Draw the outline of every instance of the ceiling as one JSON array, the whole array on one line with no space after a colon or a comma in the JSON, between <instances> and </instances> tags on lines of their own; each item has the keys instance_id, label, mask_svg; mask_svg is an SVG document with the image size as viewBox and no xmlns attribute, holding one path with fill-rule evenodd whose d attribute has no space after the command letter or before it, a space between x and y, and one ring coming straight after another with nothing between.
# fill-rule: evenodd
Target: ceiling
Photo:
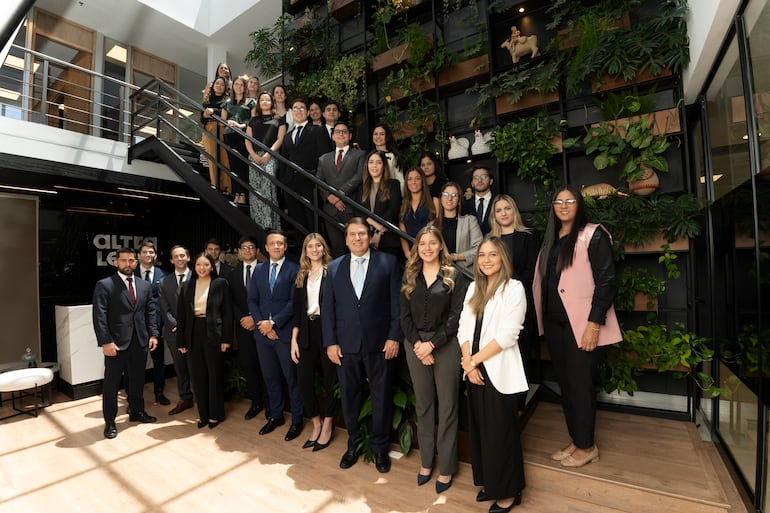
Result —
<instances>
[{"instance_id":1,"label":"ceiling","mask_svg":"<svg viewBox=\"0 0 770 513\"><path fill-rule=\"evenodd\" d=\"M244 64L244 57L251 48L248 34L263 27L272 26L281 13L281 0L37 0L35 6L92 29L119 42L130 45L172 61L185 68L202 75L207 76L208 48L212 47L227 50L227 61L236 75L255 71Z\"/></svg>"}]
</instances>

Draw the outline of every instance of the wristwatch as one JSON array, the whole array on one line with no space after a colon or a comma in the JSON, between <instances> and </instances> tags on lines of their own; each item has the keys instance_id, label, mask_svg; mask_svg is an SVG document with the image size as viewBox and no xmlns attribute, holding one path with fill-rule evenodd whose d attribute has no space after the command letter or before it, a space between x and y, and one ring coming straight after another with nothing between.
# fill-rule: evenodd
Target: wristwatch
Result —
<instances>
[{"instance_id":1,"label":"wristwatch","mask_svg":"<svg viewBox=\"0 0 770 513\"><path fill-rule=\"evenodd\" d=\"M477 363L475 362L473 358L470 358L470 359L469 363L472 368L476 368L477 367Z\"/></svg>"}]
</instances>

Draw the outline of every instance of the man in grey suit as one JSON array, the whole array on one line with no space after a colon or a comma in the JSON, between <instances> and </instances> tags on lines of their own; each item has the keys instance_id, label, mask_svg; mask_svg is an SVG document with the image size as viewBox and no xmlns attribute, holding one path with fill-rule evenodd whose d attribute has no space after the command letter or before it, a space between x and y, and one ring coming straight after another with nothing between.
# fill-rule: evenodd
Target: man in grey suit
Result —
<instances>
[{"instance_id":1,"label":"man in grey suit","mask_svg":"<svg viewBox=\"0 0 770 513\"><path fill-rule=\"evenodd\" d=\"M343 195L351 196L362 183L365 151L349 147L352 135L346 122L338 121L334 126L332 135L335 145L335 150L321 156L318 161L317 177L336 189L337 194L321 191L324 212L333 217L338 223L343 225L357 213L338 198ZM335 257L340 256L346 252L345 238L343 230L332 223L327 222L327 232L332 252Z\"/></svg>"},{"instance_id":2,"label":"man in grey suit","mask_svg":"<svg viewBox=\"0 0 770 513\"><path fill-rule=\"evenodd\" d=\"M173 362L176 375L179 400L175 406L169 411L169 415L175 415L193 406L193 396L190 385L190 373L186 354L179 351L176 344L177 329L178 296L182 283L189 280L191 272L188 266L190 257L189 252L185 247L177 245L170 249L170 261L174 266L174 272L167 275L161 280L158 291L160 310L163 321L163 338L168 345Z\"/></svg>"},{"instance_id":3,"label":"man in grey suit","mask_svg":"<svg viewBox=\"0 0 770 513\"><path fill-rule=\"evenodd\" d=\"M153 300L150 283L133 275L137 265L136 253L133 249L123 248L117 251L115 262L118 272L97 282L93 296L93 323L98 345L102 348L105 359L105 374L103 384L103 416L105 421L104 436L110 439L117 437L115 421L117 413L117 396L123 372L128 378L129 421L146 423L155 422L156 418L145 413L143 397L144 371L148 350L155 350L158 342L155 301Z\"/></svg>"}]
</instances>

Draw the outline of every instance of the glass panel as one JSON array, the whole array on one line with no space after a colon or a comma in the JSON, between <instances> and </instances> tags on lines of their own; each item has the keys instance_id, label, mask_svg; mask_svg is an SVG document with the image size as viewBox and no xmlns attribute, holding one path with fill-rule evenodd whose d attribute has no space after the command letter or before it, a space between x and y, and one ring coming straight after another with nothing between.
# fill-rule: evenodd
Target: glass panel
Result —
<instances>
[{"instance_id":1,"label":"glass panel","mask_svg":"<svg viewBox=\"0 0 770 513\"><path fill-rule=\"evenodd\" d=\"M30 108L39 114L42 123L86 134L91 134L91 123L92 101L91 97L92 79L90 74L71 67L50 62L46 67L42 61L34 74L34 82L33 97ZM92 54L58 43L38 35L35 44L35 50L41 53L86 69L92 69Z\"/></svg>"},{"instance_id":2,"label":"glass panel","mask_svg":"<svg viewBox=\"0 0 770 513\"><path fill-rule=\"evenodd\" d=\"M101 122L102 132L102 137L115 140L122 140L121 121L125 113L123 98L126 92L125 87L118 83L108 80L104 80L102 90ZM127 45L118 42L110 39L105 39L104 75L115 79L121 82L125 82L126 76Z\"/></svg>"},{"instance_id":3,"label":"glass panel","mask_svg":"<svg viewBox=\"0 0 770 513\"><path fill-rule=\"evenodd\" d=\"M757 125L760 136L759 148L761 161L760 170L761 174L770 174L770 75L767 71L768 58L770 57L770 4L760 1L753 1L746 11L745 18L748 36L750 58L752 62L753 72L752 78L755 95L755 107L757 115Z\"/></svg>"},{"instance_id":4,"label":"glass panel","mask_svg":"<svg viewBox=\"0 0 770 513\"><path fill-rule=\"evenodd\" d=\"M713 164L714 199L717 199L746 181L750 178L748 146L746 138L747 128L741 72L738 56L738 46L735 38L732 39L724 58L717 70L714 79L707 92L708 123L711 141L711 156Z\"/></svg>"},{"instance_id":5,"label":"glass panel","mask_svg":"<svg viewBox=\"0 0 770 513\"><path fill-rule=\"evenodd\" d=\"M735 460L737 467L750 487L754 491L756 464L757 438L757 397L726 365L720 365L720 385L722 392L719 402L719 431L730 452Z\"/></svg>"},{"instance_id":6,"label":"glass panel","mask_svg":"<svg viewBox=\"0 0 770 513\"><path fill-rule=\"evenodd\" d=\"M24 89L23 84L25 65L25 55L23 51L12 47L5 59L0 68L0 116L9 117L16 119L24 119L23 103ZM26 32L26 21L19 30L14 41L15 45L25 46Z\"/></svg>"}]
</instances>

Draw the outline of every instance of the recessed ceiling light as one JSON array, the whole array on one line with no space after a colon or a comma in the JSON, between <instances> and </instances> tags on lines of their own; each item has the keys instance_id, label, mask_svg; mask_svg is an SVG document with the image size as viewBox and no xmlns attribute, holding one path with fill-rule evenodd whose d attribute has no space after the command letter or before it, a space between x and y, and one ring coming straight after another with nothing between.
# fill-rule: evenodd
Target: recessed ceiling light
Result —
<instances>
[{"instance_id":1,"label":"recessed ceiling light","mask_svg":"<svg viewBox=\"0 0 770 513\"><path fill-rule=\"evenodd\" d=\"M127 58L127 52L126 48L116 44L107 52L106 56L113 59L126 64Z\"/></svg>"},{"instance_id":2,"label":"recessed ceiling light","mask_svg":"<svg viewBox=\"0 0 770 513\"><path fill-rule=\"evenodd\" d=\"M5 98L13 101L17 101L20 97L20 93L15 91L10 90L5 88L0 88L0 98Z\"/></svg>"}]
</instances>

